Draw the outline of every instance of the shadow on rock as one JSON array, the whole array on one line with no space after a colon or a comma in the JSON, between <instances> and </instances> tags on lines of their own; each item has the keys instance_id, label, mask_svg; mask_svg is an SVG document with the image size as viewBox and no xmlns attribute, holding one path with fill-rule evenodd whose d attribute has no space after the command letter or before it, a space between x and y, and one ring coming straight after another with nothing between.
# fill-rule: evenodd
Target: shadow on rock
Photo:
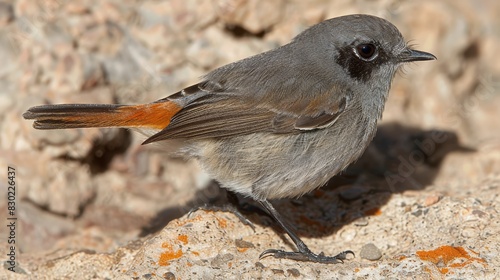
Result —
<instances>
[{"instance_id":1,"label":"shadow on rock","mask_svg":"<svg viewBox=\"0 0 500 280\"><path fill-rule=\"evenodd\" d=\"M293 224L300 236L307 237L318 237L330 235L341 228L343 224L348 224L367 216L378 215L381 207L387 203L393 193L399 193L410 190L421 190L432 184L439 171L441 162L451 152L473 152L474 150L460 145L457 135L453 132L436 130L425 131L417 128L403 126L397 123L387 123L380 126L374 139L362 157L341 174L331 179L327 185L298 199L285 199L272 202L278 211ZM158 213L142 231L141 237L160 230L173 219L179 218L197 206L227 203L226 191L214 184L196 194L196 198L184 206L165 209ZM241 211L251 222L265 226L270 224L271 218L263 214L262 210L251 199L239 197L239 204ZM276 225L274 228L281 231Z\"/></svg>"}]
</instances>

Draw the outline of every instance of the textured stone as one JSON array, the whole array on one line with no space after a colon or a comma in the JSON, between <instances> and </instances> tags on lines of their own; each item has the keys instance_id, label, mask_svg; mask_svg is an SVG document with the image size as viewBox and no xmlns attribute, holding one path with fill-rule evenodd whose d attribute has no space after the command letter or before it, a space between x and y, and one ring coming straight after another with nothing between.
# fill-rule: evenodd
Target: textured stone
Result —
<instances>
[{"instance_id":1,"label":"textured stone","mask_svg":"<svg viewBox=\"0 0 500 280\"><path fill-rule=\"evenodd\" d=\"M216 6L217 15L227 24L240 26L252 33L257 34L270 28L277 23L281 18L285 1L281 0L270 1L260 0L215 0L213 1ZM258 10L260 12L253 12Z\"/></svg>"},{"instance_id":2,"label":"textured stone","mask_svg":"<svg viewBox=\"0 0 500 280\"><path fill-rule=\"evenodd\" d=\"M0 278L47 276L51 278L153 278L158 276L170 279L327 279L344 278L397 279L415 276L420 279L448 277L498 279L499 226L498 221L500 156L499 147L500 65L497 53L500 2L491 0L471 1L340 1L183 0L161 1L32 1L0 2L0 131L0 170L15 166L18 173L19 268L20 273L12 274L1 267ZM192 207L219 200L224 192L209 186L209 179L195 163L170 158L165 151L176 147L140 146L145 136L119 129L84 129L61 131L36 131L20 115L31 105L59 103L134 103L154 101L193 83L211 69L286 43L304 29L324 19L350 13L367 13L382 16L397 25L407 39L419 49L437 54L438 61L407 65L394 81L377 137L359 161L320 190L293 201L277 201L276 206L297 229L299 235L314 252L332 255L351 248L357 256L339 265L331 266L258 257L261 252L270 248L295 250L290 241L275 229L269 217L250 213L246 216L256 225L255 232L231 214L200 211L187 215ZM369 243L376 244L385 257L368 262L360 257ZM425 153L425 160L413 165L410 161L414 153ZM438 143L432 136L442 131L449 141ZM0 209L6 209L6 201L0 198ZM0 252L7 250L5 242L0 242ZM0 211L0 219L5 220L6 211ZM450 263L438 262L445 257Z\"/></svg>"},{"instance_id":3,"label":"textured stone","mask_svg":"<svg viewBox=\"0 0 500 280\"><path fill-rule=\"evenodd\" d=\"M0 2L0 27L2 27L8 24L12 21L14 20L14 11L12 5L8 4L10 3Z\"/></svg>"},{"instance_id":4,"label":"textured stone","mask_svg":"<svg viewBox=\"0 0 500 280\"><path fill-rule=\"evenodd\" d=\"M379 248L372 243L364 244L360 251L360 258L369 260L374 261L379 260L382 256L382 254Z\"/></svg>"}]
</instances>

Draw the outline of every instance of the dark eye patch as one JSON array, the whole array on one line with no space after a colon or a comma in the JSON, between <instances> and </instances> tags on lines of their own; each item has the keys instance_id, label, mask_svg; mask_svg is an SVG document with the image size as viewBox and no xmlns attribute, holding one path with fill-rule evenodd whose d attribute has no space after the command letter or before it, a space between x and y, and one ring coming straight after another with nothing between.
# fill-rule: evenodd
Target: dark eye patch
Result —
<instances>
[{"instance_id":1,"label":"dark eye patch","mask_svg":"<svg viewBox=\"0 0 500 280\"><path fill-rule=\"evenodd\" d=\"M390 58L383 48L379 47L374 43L361 43L363 44L347 45L338 49L338 56L335 61L344 68L349 74L354 79L365 82L369 80L373 71L377 69L382 65L388 62Z\"/></svg>"}]
</instances>

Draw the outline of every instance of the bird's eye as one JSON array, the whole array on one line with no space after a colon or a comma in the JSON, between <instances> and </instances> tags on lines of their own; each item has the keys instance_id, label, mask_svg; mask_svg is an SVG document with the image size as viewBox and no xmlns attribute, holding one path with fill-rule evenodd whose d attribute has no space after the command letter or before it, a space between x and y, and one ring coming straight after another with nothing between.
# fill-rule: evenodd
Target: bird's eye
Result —
<instances>
[{"instance_id":1,"label":"bird's eye","mask_svg":"<svg viewBox=\"0 0 500 280\"><path fill-rule=\"evenodd\" d=\"M375 45L371 44L361 44L357 46L356 46L355 50L358 57L366 61L369 61L373 59L377 56L377 49Z\"/></svg>"}]
</instances>

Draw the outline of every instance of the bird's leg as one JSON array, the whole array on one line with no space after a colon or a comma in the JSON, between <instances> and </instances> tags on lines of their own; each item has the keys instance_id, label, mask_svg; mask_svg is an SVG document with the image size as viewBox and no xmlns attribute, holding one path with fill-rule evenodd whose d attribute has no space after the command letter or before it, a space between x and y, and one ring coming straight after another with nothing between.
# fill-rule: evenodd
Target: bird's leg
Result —
<instances>
[{"instance_id":1,"label":"bird's leg","mask_svg":"<svg viewBox=\"0 0 500 280\"><path fill-rule=\"evenodd\" d=\"M265 200L259 200L260 203L276 221L280 226L289 236L292 240L296 246L298 251L292 252L288 252L283 250L275 249L268 249L261 253L260 258L267 256L272 256L276 258L283 258L295 260L300 261L307 261L319 263L341 263L347 259L347 255L352 254L354 257L354 252L350 251L351 250L344 251L334 256L325 256L323 252L316 254L311 251L307 246L292 230L292 228L280 214L276 210L269 201Z\"/></svg>"}]
</instances>

